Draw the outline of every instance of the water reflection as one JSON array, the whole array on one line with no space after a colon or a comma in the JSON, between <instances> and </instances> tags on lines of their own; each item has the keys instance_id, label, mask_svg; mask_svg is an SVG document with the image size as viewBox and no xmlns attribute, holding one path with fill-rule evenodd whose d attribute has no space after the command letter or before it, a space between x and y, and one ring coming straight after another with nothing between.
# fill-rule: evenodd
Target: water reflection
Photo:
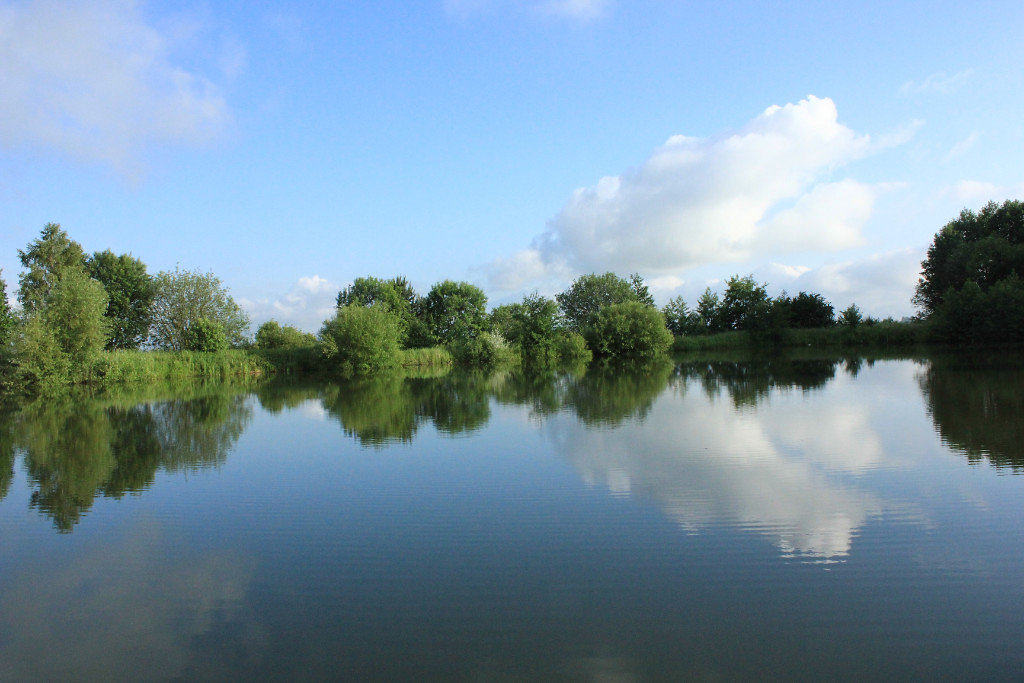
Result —
<instances>
[{"instance_id":1,"label":"water reflection","mask_svg":"<svg viewBox=\"0 0 1024 683\"><path fill-rule=\"evenodd\" d=\"M919 374L918 381L928 405L928 411L944 443L964 455L973 463L988 461L997 468L1019 473L1024 472L1024 359L1016 353L994 353L981 356L938 356Z\"/></svg>"},{"instance_id":2,"label":"water reflection","mask_svg":"<svg viewBox=\"0 0 1024 683\"><path fill-rule=\"evenodd\" d=\"M8 422L14 448L23 453L32 491L30 506L51 517L58 530L69 532L93 505L96 494L115 498L150 487L159 469L168 472L195 470L220 465L251 419L252 408L238 390L228 385L210 385L195 396L173 400L123 404L124 399L73 397L30 403Z\"/></svg>"}]
</instances>

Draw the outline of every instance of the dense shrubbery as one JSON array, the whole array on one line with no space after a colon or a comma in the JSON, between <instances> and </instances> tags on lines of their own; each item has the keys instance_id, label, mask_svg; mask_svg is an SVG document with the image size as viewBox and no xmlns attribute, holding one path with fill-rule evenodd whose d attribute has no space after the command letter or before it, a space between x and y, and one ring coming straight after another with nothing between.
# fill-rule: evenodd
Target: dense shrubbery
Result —
<instances>
[{"instance_id":1,"label":"dense shrubbery","mask_svg":"<svg viewBox=\"0 0 1024 683\"><path fill-rule=\"evenodd\" d=\"M383 307L371 306L348 305L340 308L334 318L325 322L318 335L318 345L327 368L344 375L369 374L397 366L402 336L401 322L397 315Z\"/></svg>"},{"instance_id":2,"label":"dense shrubbery","mask_svg":"<svg viewBox=\"0 0 1024 683\"><path fill-rule=\"evenodd\" d=\"M264 350L272 350L310 348L316 345L316 335L304 332L292 326L286 325L282 326L276 320L271 320L262 324L255 334L255 344L257 348Z\"/></svg>"},{"instance_id":3,"label":"dense shrubbery","mask_svg":"<svg viewBox=\"0 0 1024 683\"><path fill-rule=\"evenodd\" d=\"M666 353L672 343L672 335L665 326L664 319L657 309L636 300L602 307L592 318L584 334L588 346L595 355L609 358L634 360L655 358Z\"/></svg>"}]
</instances>

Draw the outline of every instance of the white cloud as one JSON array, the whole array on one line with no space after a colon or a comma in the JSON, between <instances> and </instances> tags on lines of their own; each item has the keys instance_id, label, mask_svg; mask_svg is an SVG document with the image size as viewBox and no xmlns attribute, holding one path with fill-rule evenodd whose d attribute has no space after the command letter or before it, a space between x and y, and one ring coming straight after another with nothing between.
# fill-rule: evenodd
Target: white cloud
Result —
<instances>
[{"instance_id":1,"label":"white cloud","mask_svg":"<svg viewBox=\"0 0 1024 683\"><path fill-rule=\"evenodd\" d=\"M979 133L973 130L966 138L953 145L944 157L945 162L951 161L963 156L973 148L979 139Z\"/></svg>"},{"instance_id":2,"label":"white cloud","mask_svg":"<svg viewBox=\"0 0 1024 683\"><path fill-rule=\"evenodd\" d=\"M937 72L930 75L921 82L908 81L903 84L899 91L901 95L922 94L932 94L949 95L954 93L971 80L974 74L974 69L966 69L955 73Z\"/></svg>"},{"instance_id":3,"label":"white cloud","mask_svg":"<svg viewBox=\"0 0 1024 683\"><path fill-rule=\"evenodd\" d=\"M940 196L949 197L965 205L969 205L979 208L991 200L999 203L1004 199L1012 199L1024 196L1024 183L1014 186L998 185L990 182L966 179L958 182L952 186L944 189L940 192Z\"/></svg>"},{"instance_id":4,"label":"white cloud","mask_svg":"<svg viewBox=\"0 0 1024 683\"><path fill-rule=\"evenodd\" d=\"M787 282L780 271L774 271L777 276L771 284L780 289L785 288L792 294L799 290L819 293L834 304L838 312L852 303L856 303L863 313L881 317L892 316L898 318L915 313L911 301L920 273L920 265L925 256L925 248L907 248L805 270L798 276Z\"/></svg>"},{"instance_id":5,"label":"white cloud","mask_svg":"<svg viewBox=\"0 0 1024 683\"><path fill-rule=\"evenodd\" d=\"M130 0L107 0L85 3L68 3L55 0L32 0L0 7L0 71L3 75L3 95L0 99L0 143L9 146L42 145L85 160L107 162L123 173L138 169L140 153L150 145L171 142L203 143L220 134L231 120L227 104L218 87L204 76L184 69L171 58L176 41L187 40L171 33L169 37L147 24L137 3ZM232 73L241 69L245 58L241 45L229 44L221 56L221 68Z\"/></svg>"},{"instance_id":6,"label":"white cloud","mask_svg":"<svg viewBox=\"0 0 1024 683\"><path fill-rule=\"evenodd\" d=\"M638 272L658 276L702 265L743 261L755 253L784 253L794 250L836 251L861 243L861 229L871 213L879 189L849 180L826 182L831 171L874 150L870 138L839 124L835 105L830 99L811 96L797 103L770 107L736 133L711 140L673 136L639 167L617 176L602 177L594 186L578 189L529 250L492 265L492 286L509 282L508 268L520 262L531 264L523 279L536 275L541 263L549 270Z\"/></svg>"},{"instance_id":7,"label":"white cloud","mask_svg":"<svg viewBox=\"0 0 1024 683\"><path fill-rule=\"evenodd\" d=\"M307 331L314 332L318 330L323 322L334 314L339 286L320 276L300 277L288 292L275 300L264 299L254 300L242 298L237 301L249 314L255 327L271 319Z\"/></svg>"}]
</instances>

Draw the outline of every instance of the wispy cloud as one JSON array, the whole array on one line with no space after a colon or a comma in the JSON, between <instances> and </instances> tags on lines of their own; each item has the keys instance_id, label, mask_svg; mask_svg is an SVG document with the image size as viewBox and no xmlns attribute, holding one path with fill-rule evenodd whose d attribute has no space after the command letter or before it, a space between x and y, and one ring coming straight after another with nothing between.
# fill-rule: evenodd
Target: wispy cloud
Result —
<instances>
[{"instance_id":1,"label":"wispy cloud","mask_svg":"<svg viewBox=\"0 0 1024 683\"><path fill-rule=\"evenodd\" d=\"M971 80L974 75L974 69L965 69L955 73L937 72L930 75L920 82L912 81L905 82L899 90L900 95L929 94L951 95Z\"/></svg>"},{"instance_id":2,"label":"wispy cloud","mask_svg":"<svg viewBox=\"0 0 1024 683\"><path fill-rule=\"evenodd\" d=\"M224 131L231 119L227 103L219 87L206 77L183 67L171 57L179 37L172 30L166 34L147 23L137 3L130 0L107 0L85 3L68 3L55 0L34 0L0 7L0 71L3 75L3 94L0 98L0 143L9 147L42 146L88 161L106 162L125 174L138 170L141 153L151 144L207 142ZM223 72L237 73L244 65L246 55L240 44L230 42L222 50L218 65Z\"/></svg>"},{"instance_id":3,"label":"wispy cloud","mask_svg":"<svg viewBox=\"0 0 1024 683\"><path fill-rule=\"evenodd\" d=\"M484 12L502 10L521 11L560 18L576 22L587 22L603 18L609 14L614 0L444 0L443 6L447 15L460 19L465 19Z\"/></svg>"},{"instance_id":4,"label":"wispy cloud","mask_svg":"<svg viewBox=\"0 0 1024 683\"><path fill-rule=\"evenodd\" d=\"M490 284L499 290L557 273L611 270L618 272L638 271L653 276L666 275L703 265L741 261L757 254L782 254L794 251L834 251L861 244L861 229L871 215L876 196L887 187L866 185L851 179L830 180L834 169L877 150L879 145L839 123L835 105L830 99L811 97L797 103L770 107L737 132L710 140L674 135L639 167L617 176L604 177L592 186L578 189L529 249L490 264Z\"/></svg>"},{"instance_id":5,"label":"wispy cloud","mask_svg":"<svg viewBox=\"0 0 1024 683\"><path fill-rule=\"evenodd\" d=\"M973 148L979 139L979 133L973 130L967 137L953 145L944 157L945 162L951 161L963 156Z\"/></svg>"}]
</instances>

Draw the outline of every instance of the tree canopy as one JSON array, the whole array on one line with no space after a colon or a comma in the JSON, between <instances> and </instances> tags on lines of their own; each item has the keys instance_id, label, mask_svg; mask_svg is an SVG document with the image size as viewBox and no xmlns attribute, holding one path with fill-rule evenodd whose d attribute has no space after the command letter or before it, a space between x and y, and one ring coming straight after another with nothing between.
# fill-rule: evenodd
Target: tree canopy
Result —
<instances>
[{"instance_id":1,"label":"tree canopy","mask_svg":"<svg viewBox=\"0 0 1024 683\"><path fill-rule=\"evenodd\" d=\"M190 333L190 328L200 320L220 326L230 346L240 346L248 341L249 318L234 300L218 278L211 273L176 269L172 272L162 271L155 278L155 293L152 310L151 343L158 348L172 350L193 350L189 344L198 338Z\"/></svg>"},{"instance_id":2,"label":"tree canopy","mask_svg":"<svg viewBox=\"0 0 1024 683\"><path fill-rule=\"evenodd\" d=\"M653 307L653 300L642 278L636 274L631 275L629 280L618 276L610 271L600 275L592 273L580 277L567 289L555 297L563 312L567 328L582 333L601 308L613 304L635 301Z\"/></svg>"},{"instance_id":3,"label":"tree canopy","mask_svg":"<svg viewBox=\"0 0 1024 683\"><path fill-rule=\"evenodd\" d=\"M434 285L422 301L422 315L430 333L438 343L446 345L465 341L474 338L487 329L486 303L488 299L481 289L467 282L445 280Z\"/></svg>"},{"instance_id":4,"label":"tree canopy","mask_svg":"<svg viewBox=\"0 0 1024 683\"><path fill-rule=\"evenodd\" d=\"M55 223L47 223L42 230L39 238L29 243L26 250L18 250L19 258L23 267L27 269L19 278L19 291L18 298L26 313L30 313L43 305L53 288L68 272L76 270L84 271L86 264L85 254L80 244L70 239L60 225Z\"/></svg>"},{"instance_id":5,"label":"tree canopy","mask_svg":"<svg viewBox=\"0 0 1024 683\"><path fill-rule=\"evenodd\" d=\"M155 284L142 261L128 254L116 255L110 250L93 253L87 264L89 275L101 283L106 291L108 299L106 314L110 328L110 337L107 346L112 349L128 349L137 348L148 338L151 319L151 308L155 292Z\"/></svg>"}]
</instances>

